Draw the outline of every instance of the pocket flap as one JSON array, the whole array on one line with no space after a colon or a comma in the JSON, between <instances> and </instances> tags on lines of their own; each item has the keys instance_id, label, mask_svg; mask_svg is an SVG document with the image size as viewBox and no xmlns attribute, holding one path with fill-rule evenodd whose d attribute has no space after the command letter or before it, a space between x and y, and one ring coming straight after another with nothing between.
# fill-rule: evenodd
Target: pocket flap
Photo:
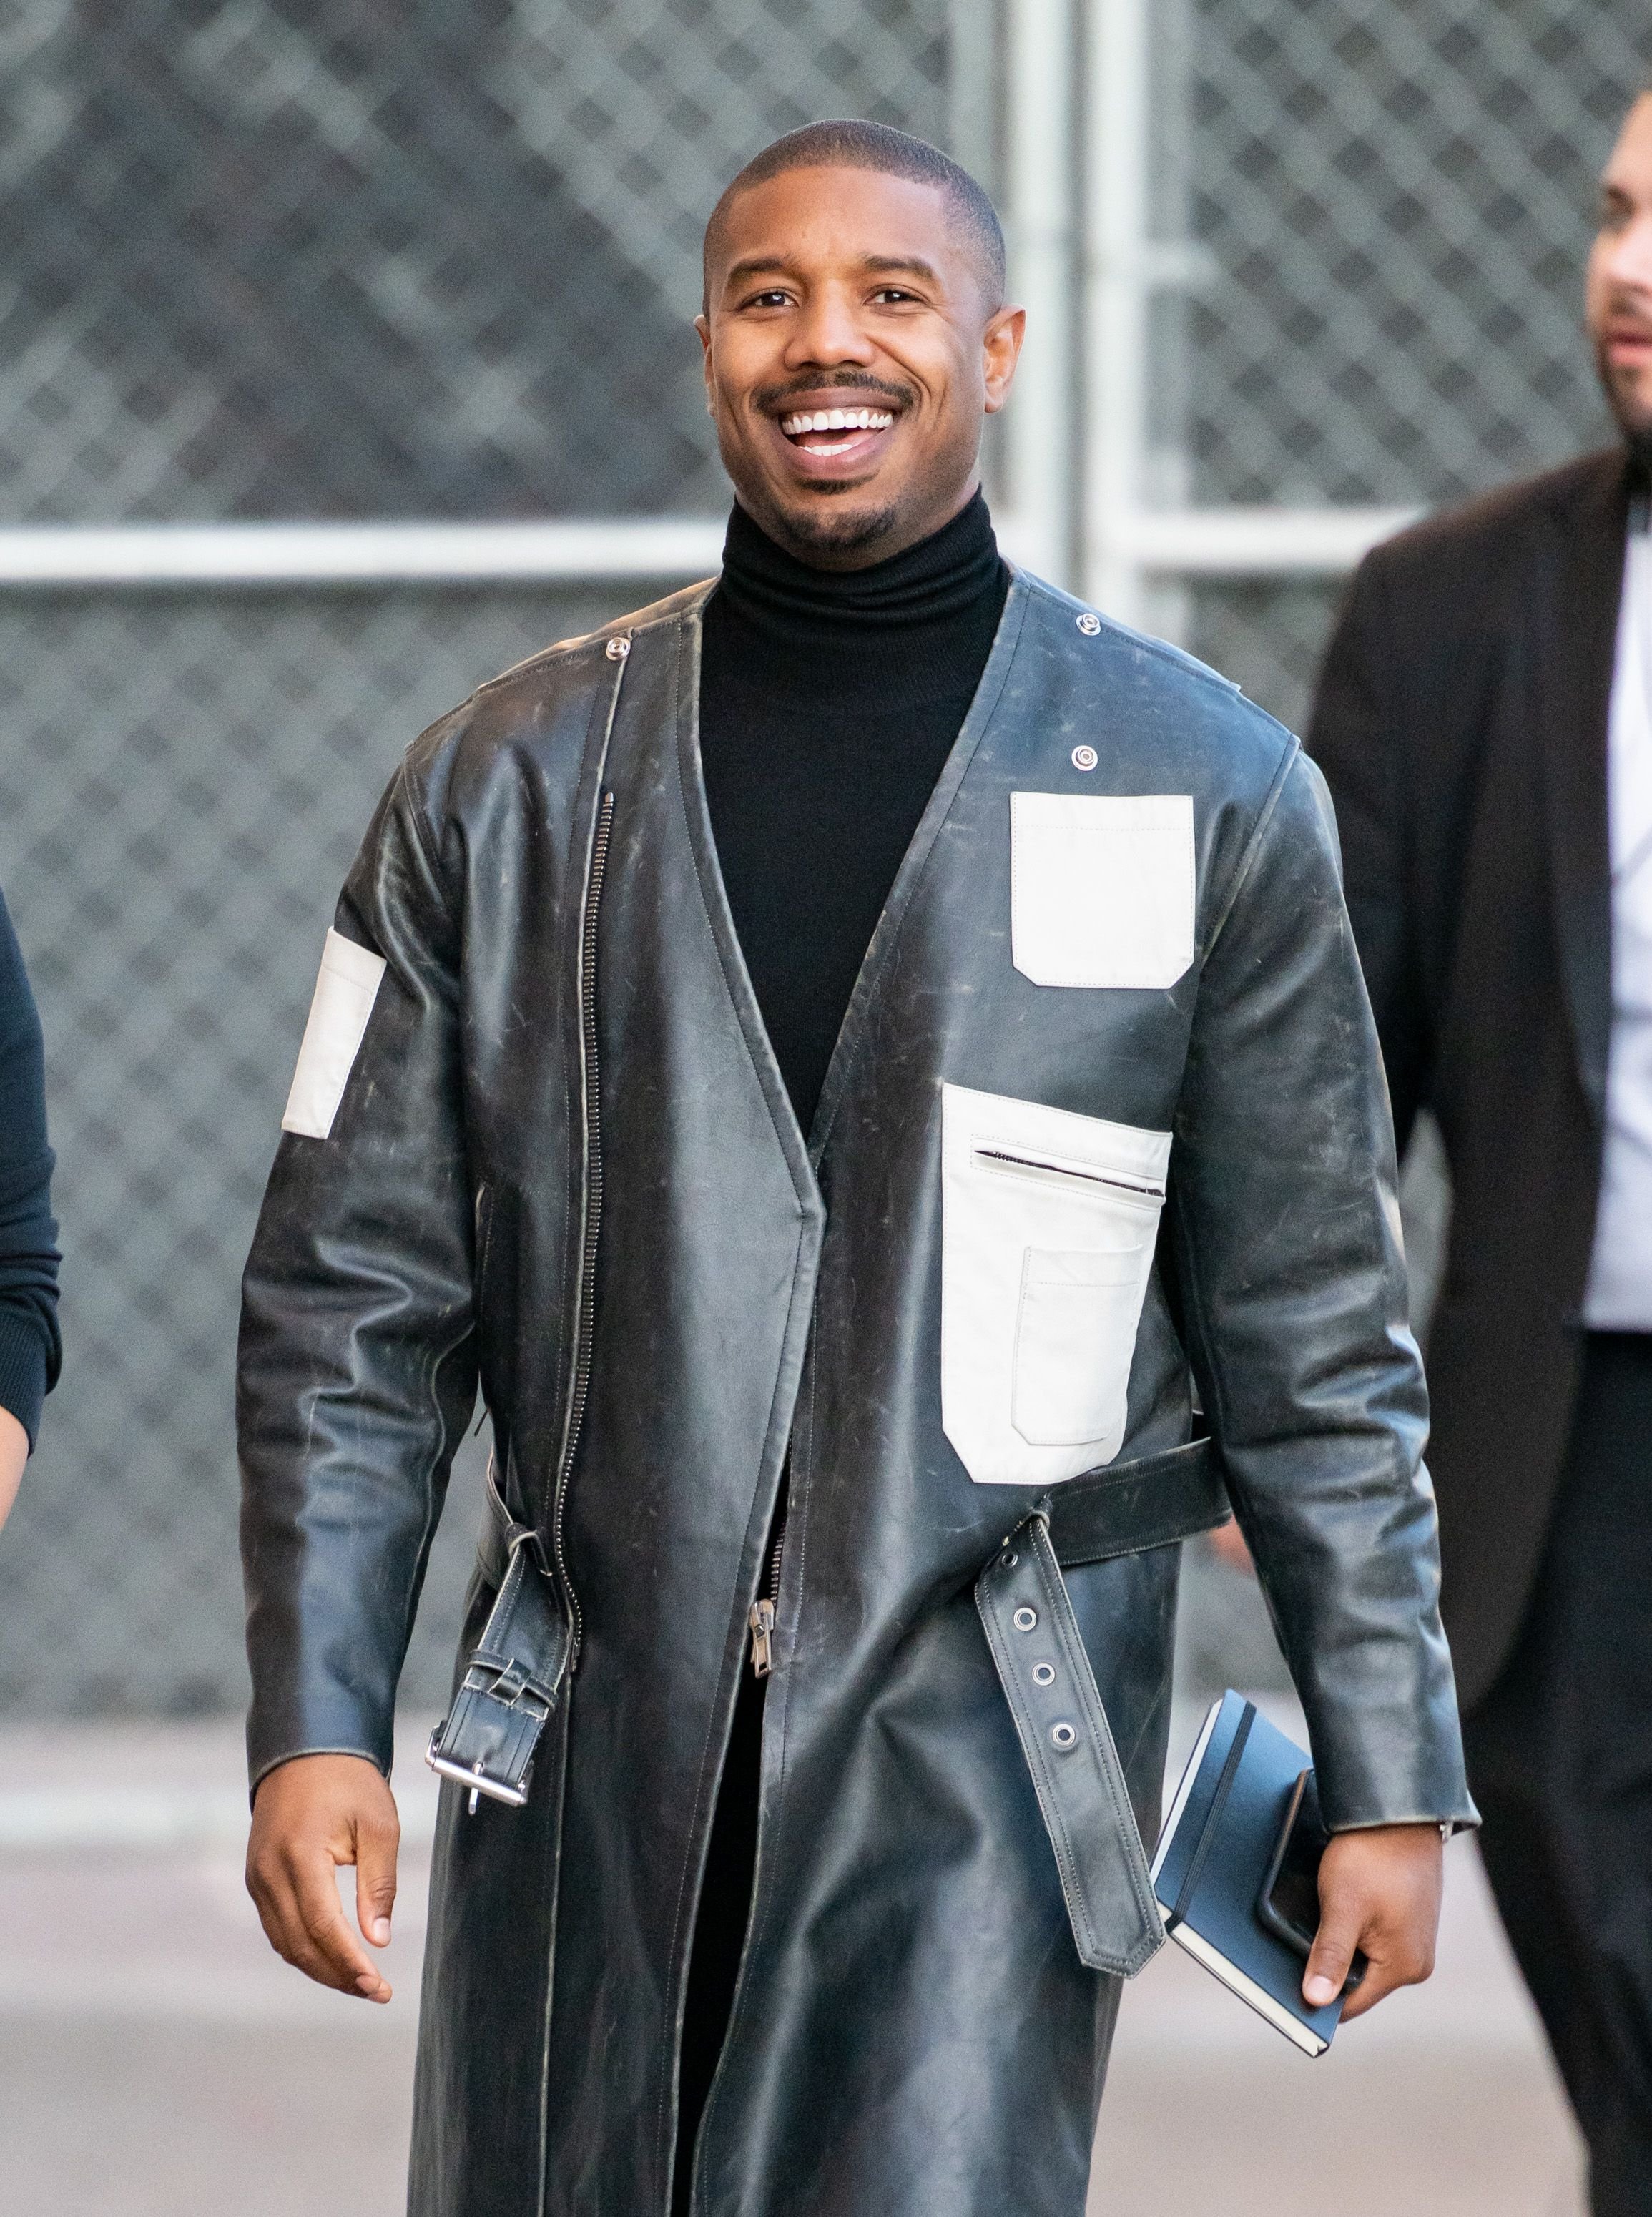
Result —
<instances>
[{"instance_id":1,"label":"pocket flap","mask_svg":"<svg viewBox=\"0 0 1652 2217\"><path fill-rule=\"evenodd\" d=\"M1023 1279L1026 1285L1057 1288L1106 1288L1132 1284L1138 1271L1139 1244L1127 1247L1092 1251L1027 1250Z\"/></svg>"}]
</instances>

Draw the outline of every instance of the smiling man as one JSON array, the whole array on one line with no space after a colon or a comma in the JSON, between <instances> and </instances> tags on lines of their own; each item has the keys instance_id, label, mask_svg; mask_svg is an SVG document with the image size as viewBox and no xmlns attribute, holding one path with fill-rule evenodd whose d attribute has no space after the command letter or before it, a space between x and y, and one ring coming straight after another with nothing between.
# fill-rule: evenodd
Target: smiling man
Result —
<instances>
[{"instance_id":1,"label":"smiling man","mask_svg":"<svg viewBox=\"0 0 1652 2217\"><path fill-rule=\"evenodd\" d=\"M1597 2217L1645 2217L1652 2209L1652 544L1647 523L1652 454L1652 92L1633 103L1606 167L1585 295L1588 338L1621 437L1606 449L1422 524L1375 552L1359 571L1328 659L1310 741L1335 789L1347 858L1350 907L1375 1006L1402 1139L1421 1107L1437 1115L1455 1191L1445 1290L1430 1337L1447 1618L1462 1678L1470 1779L1485 1813L1484 1856L1500 1905L1588 2141Z\"/></svg>"},{"instance_id":2,"label":"smiling man","mask_svg":"<svg viewBox=\"0 0 1652 2217\"><path fill-rule=\"evenodd\" d=\"M388 1936L397 1832L387 1772L395 1683L452 1454L480 1385L493 1425L492 1489L454 1702L431 1748L445 1774L424 1988L410 2202L415 2216L1079 2217L1119 1986L1162 1942L1142 1845L1159 1820L1179 1541L1237 1507L1303 1691L1329 1825L1310 1998L1334 2000L1358 1946L1372 1964L1348 2015L1430 1967L1444 1827L1470 1820L1442 1635L1420 1365L1405 1324L1388 1113L1320 781L1290 737L1215 676L1001 561L978 485L982 421L1007 399L1021 336L990 204L933 148L872 125L821 124L782 139L733 182L707 228L703 338L707 395L737 497L722 577L523 664L422 738L393 781L339 903L247 1278L240 1384L256 1800L249 1877L274 1944L317 1979L373 2000L388 1990L339 1911L334 1867L354 1862L362 1937Z\"/></svg>"}]
</instances>

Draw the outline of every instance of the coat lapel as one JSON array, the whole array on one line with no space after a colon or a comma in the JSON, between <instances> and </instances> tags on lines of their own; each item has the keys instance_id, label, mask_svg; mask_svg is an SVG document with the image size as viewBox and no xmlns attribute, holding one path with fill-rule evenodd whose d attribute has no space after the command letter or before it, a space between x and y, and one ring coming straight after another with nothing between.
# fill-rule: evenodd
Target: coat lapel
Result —
<instances>
[{"instance_id":1,"label":"coat lapel","mask_svg":"<svg viewBox=\"0 0 1652 2217\"><path fill-rule=\"evenodd\" d=\"M1579 497L1548 511L1542 521L1534 592L1516 622L1529 624L1534 664L1530 693L1543 781L1554 913L1564 991L1583 1090L1598 1122L1603 1116L1611 1016L1611 916L1606 767L1608 721L1629 496L1626 464L1620 450L1602 456Z\"/></svg>"}]
</instances>

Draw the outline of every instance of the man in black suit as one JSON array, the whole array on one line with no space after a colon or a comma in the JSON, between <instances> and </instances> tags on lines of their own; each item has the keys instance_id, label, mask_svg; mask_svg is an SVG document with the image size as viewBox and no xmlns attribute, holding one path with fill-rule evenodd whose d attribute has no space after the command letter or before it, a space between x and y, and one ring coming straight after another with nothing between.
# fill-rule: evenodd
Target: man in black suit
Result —
<instances>
[{"instance_id":1,"label":"man in black suit","mask_svg":"<svg viewBox=\"0 0 1652 2217\"><path fill-rule=\"evenodd\" d=\"M1645 489L1652 451L1652 92L1636 101L1606 170L1587 288L1587 325L1623 443L1421 524L1374 552L1359 571L1325 664L1309 744L1330 780L1341 828L1349 906L1380 1028L1401 1145L1423 1106L1437 1115L1452 1172L1454 1206L1447 1269L1429 1345L1447 1625L1454 1652L1485 1857L1501 1911L1588 2141L1596 2217L1652 2212L1652 559Z\"/></svg>"}]
</instances>

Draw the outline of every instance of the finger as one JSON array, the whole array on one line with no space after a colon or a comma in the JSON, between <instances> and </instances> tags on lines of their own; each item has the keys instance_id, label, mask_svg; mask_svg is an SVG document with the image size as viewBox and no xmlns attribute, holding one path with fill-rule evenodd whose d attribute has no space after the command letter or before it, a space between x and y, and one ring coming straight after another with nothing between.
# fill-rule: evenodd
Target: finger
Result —
<instances>
[{"instance_id":1,"label":"finger","mask_svg":"<svg viewBox=\"0 0 1652 2217\"><path fill-rule=\"evenodd\" d=\"M363 1950L347 1922L340 1903L332 1862L330 1856L322 1862L308 1861L292 1868L289 1875L298 1917L300 1954L292 1959L311 1976L344 1992L361 1994L374 2001L388 2001L391 1989Z\"/></svg>"},{"instance_id":2,"label":"finger","mask_svg":"<svg viewBox=\"0 0 1652 2217\"><path fill-rule=\"evenodd\" d=\"M1357 1921L1333 1908L1323 1914L1308 1961L1302 1984L1303 1995L1311 2008L1323 2007L1335 2001L1343 1989L1361 1933Z\"/></svg>"},{"instance_id":3,"label":"finger","mask_svg":"<svg viewBox=\"0 0 1652 2217\"><path fill-rule=\"evenodd\" d=\"M324 1985L342 1991L356 1992L353 1980L342 1980L337 1966L317 1947L306 1927L305 1912L289 1868L285 1862L274 1858L256 1874L250 1869L248 1884L258 1905L261 1921L272 1946L284 1961Z\"/></svg>"},{"instance_id":4,"label":"finger","mask_svg":"<svg viewBox=\"0 0 1652 2217\"><path fill-rule=\"evenodd\" d=\"M271 1863L261 1868L249 1868L248 1881L267 1939L282 1960L320 1983L338 1990L341 1982L336 1968L315 1945L306 1930L298 1896L284 1867Z\"/></svg>"},{"instance_id":5,"label":"finger","mask_svg":"<svg viewBox=\"0 0 1652 2217\"><path fill-rule=\"evenodd\" d=\"M356 1916L362 1936L374 1947L386 1946L391 1937L391 1922L397 1890L398 1824L373 1819L359 1822L356 1838Z\"/></svg>"}]
</instances>

